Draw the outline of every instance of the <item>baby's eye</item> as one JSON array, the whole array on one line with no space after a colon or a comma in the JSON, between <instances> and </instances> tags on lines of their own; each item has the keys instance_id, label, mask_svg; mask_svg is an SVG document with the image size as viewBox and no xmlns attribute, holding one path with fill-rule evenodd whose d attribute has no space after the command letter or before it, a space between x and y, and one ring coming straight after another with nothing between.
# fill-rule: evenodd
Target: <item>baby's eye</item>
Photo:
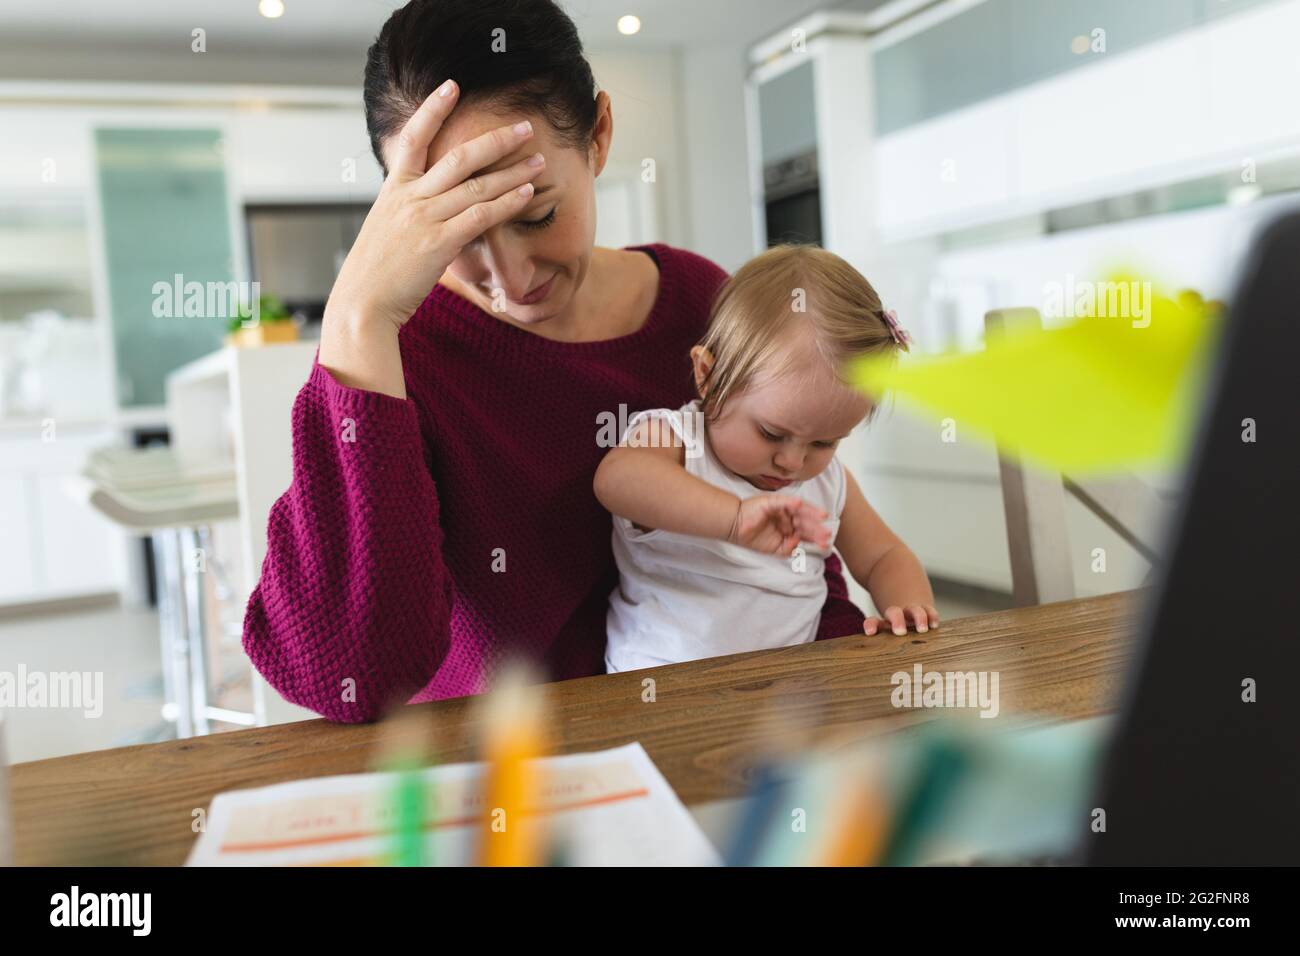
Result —
<instances>
[{"instance_id":1,"label":"baby's eye","mask_svg":"<svg viewBox=\"0 0 1300 956\"><path fill-rule=\"evenodd\" d=\"M837 442L833 441L818 441L813 443L815 447L822 448L834 448Z\"/></svg>"},{"instance_id":2,"label":"baby's eye","mask_svg":"<svg viewBox=\"0 0 1300 956\"><path fill-rule=\"evenodd\" d=\"M777 442L782 440L780 437L772 434L760 426L759 431L762 437L769 442Z\"/></svg>"}]
</instances>

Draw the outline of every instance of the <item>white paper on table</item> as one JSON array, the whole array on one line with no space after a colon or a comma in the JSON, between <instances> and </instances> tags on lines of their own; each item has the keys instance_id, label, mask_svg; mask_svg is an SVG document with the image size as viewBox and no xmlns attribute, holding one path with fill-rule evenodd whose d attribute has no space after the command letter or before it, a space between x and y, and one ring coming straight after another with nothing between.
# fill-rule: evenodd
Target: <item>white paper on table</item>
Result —
<instances>
[{"instance_id":1,"label":"white paper on table","mask_svg":"<svg viewBox=\"0 0 1300 956\"><path fill-rule=\"evenodd\" d=\"M537 809L525 825L546 827L546 839L562 847L566 864L578 866L684 866L720 864L719 854L638 742L602 751L536 759L542 780ZM368 865L386 863L394 847L393 812L398 773L372 773L318 778L217 795L209 810L205 826L185 865L208 866ZM488 815L482 792L483 762L432 767L422 771L431 799L426 799L425 857L437 866L474 864Z\"/></svg>"}]
</instances>

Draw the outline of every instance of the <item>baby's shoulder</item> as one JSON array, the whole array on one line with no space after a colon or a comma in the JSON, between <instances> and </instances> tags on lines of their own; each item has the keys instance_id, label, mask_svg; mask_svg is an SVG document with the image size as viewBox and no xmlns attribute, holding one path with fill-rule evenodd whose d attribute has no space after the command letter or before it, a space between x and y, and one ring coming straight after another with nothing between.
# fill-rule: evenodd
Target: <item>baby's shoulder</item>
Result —
<instances>
[{"instance_id":1,"label":"baby's shoulder","mask_svg":"<svg viewBox=\"0 0 1300 956\"><path fill-rule=\"evenodd\" d=\"M668 409L656 409L646 413L642 413L630 421L621 443L630 447L679 447L685 445L681 436L680 420L675 411Z\"/></svg>"},{"instance_id":2,"label":"baby's shoulder","mask_svg":"<svg viewBox=\"0 0 1300 956\"><path fill-rule=\"evenodd\" d=\"M686 445L680 415L676 410L665 408L655 408L637 412L628 419L618 438L617 448L657 452L681 465L685 465Z\"/></svg>"}]
</instances>

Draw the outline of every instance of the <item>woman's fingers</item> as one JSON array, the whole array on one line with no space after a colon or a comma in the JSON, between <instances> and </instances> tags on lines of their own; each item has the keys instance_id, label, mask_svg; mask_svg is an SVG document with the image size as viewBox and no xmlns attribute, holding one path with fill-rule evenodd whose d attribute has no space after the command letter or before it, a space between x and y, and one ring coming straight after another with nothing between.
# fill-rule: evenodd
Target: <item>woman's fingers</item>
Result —
<instances>
[{"instance_id":1,"label":"woman's fingers","mask_svg":"<svg viewBox=\"0 0 1300 956\"><path fill-rule=\"evenodd\" d=\"M514 152L533 135L532 124L525 120L514 124L498 127L453 148L440 158L421 178L417 188L419 194L428 197L438 196L463 182L479 170Z\"/></svg>"},{"instance_id":2,"label":"woman's fingers","mask_svg":"<svg viewBox=\"0 0 1300 956\"><path fill-rule=\"evenodd\" d=\"M459 87L453 80L447 80L432 93L417 109L398 135L390 174L406 180L419 178L426 173L429 146L456 103Z\"/></svg>"},{"instance_id":3,"label":"woman's fingers","mask_svg":"<svg viewBox=\"0 0 1300 956\"><path fill-rule=\"evenodd\" d=\"M476 203L495 198L532 180L541 173L546 163L541 153L535 153L527 158L505 169L471 178L432 200L431 212L437 218L443 220L450 219Z\"/></svg>"},{"instance_id":4,"label":"woman's fingers","mask_svg":"<svg viewBox=\"0 0 1300 956\"><path fill-rule=\"evenodd\" d=\"M491 227L517 215L532 200L533 188L532 183L526 183L517 189L513 189L494 199L477 203L445 222L446 236L449 242L458 249L462 247Z\"/></svg>"}]
</instances>

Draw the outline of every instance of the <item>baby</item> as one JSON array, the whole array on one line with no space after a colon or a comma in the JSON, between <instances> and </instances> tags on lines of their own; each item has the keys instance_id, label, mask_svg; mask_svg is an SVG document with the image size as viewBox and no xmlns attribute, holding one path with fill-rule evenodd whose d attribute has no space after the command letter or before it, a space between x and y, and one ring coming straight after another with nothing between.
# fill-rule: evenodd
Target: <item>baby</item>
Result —
<instances>
[{"instance_id":1,"label":"baby","mask_svg":"<svg viewBox=\"0 0 1300 956\"><path fill-rule=\"evenodd\" d=\"M699 398L678 409L651 409L631 417L619 444L602 461L594 478L594 494L613 515L613 550L622 578L608 606L606 666L612 672L813 641L827 592L822 566L832 547L837 548L849 573L869 592L883 616L866 618L865 633L874 635L881 626L903 635L909 625L922 632L939 624L929 580L916 556L881 520L835 455L836 444L875 411L871 400L842 381L840 370L847 360L870 353L906 349L908 339L865 278L838 256L814 246L777 246L744 264L720 290L704 341L690 350Z\"/></svg>"}]
</instances>

